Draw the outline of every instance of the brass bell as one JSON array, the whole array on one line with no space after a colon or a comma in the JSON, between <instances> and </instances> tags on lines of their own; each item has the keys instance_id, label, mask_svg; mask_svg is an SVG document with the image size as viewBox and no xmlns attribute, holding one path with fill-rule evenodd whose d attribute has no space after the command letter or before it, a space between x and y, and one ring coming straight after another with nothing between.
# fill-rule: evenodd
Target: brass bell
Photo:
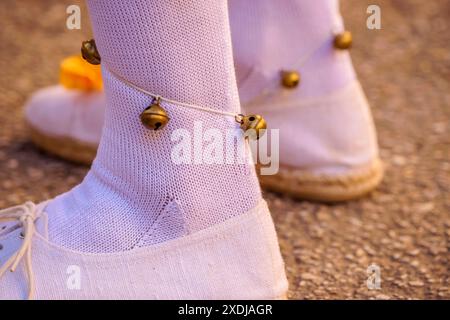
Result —
<instances>
[{"instance_id":1,"label":"brass bell","mask_svg":"<svg viewBox=\"0 0 450 320\"><path fill-rule=\"evenodd\" d=\"M153 130L157 130L161 129L168 123L170 119L167 114L165 110L160 106L160 100L155 98L151 105L146 108L141 114L140 117L141 121L146 128Z\"/></svg>"},{"instance_id":2,"label":"brass bell","mask_svg":"<svg viewBox=\"0 0 450 320\"><path fill-rule=\"evenodd\" d=\"M337 49L342 49L342 50L351 48L352 44L352 35L350 31L345 31L341 33L336 35L334 39L334 47Z\"/></svg>"},{"instance_id":3,"label":"brass bell","mask_svg":"<svg viewBox=\"0 0 450 320\"><path fill-rule=\"evenodd\" d=\"M88 62L94 65L99 65L101 62L101 58L97 49L94 38L90 40L84 41L82 42L81 51L82 57Z\"/></svg>"},{"instance_id":4,"label":"brass bell","mask_svg":"<svg viewBox=\"0 0 450 320\"><path fill-rule=\"evenodd\" d=\"M260 115L249 115L245 116L242 116L242 117L239 122L241 123L240 128L245 131L252 129L255 131L250 133L248 136L253 140L256 140L260 138L264 133L266 128L267 128L267 124L264 118Z\"/></svg>"},{"instance_id":5,"label":"brass bell","mask_svg":"<svg viewBox=\"0 0 450 320\"><path fill-rule=\"evenodd\" d=\"M300 73L296 71L281 71L281 84L286 88L293 88L297 87L300 82L301 78Z\"/></svg>"}]
</instances>

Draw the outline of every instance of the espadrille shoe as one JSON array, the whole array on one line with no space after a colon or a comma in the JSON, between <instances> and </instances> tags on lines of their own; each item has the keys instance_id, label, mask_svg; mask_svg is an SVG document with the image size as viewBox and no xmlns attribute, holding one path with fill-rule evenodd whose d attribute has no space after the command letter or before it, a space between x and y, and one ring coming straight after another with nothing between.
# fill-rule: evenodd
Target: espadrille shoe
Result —
<instances>
[{"instance_id":1,"label":"espadrille shoe","mask_svg":"<svg viewBox=\"0 0 450 320\"><path fill-rule=\"evenodd\" d=\"M280 162L279 172L274 175L260 175L259 179L263 188L291 195L297 198L329 202L343 201L358 198L373 190L381 181L383 174L383 167L378 155L378 149L374 125L368 104L359 82L355 81L343 88L323 97L293 102L293 100L277 97L275 102L268 99L264 101L256 101L246 106L246 112L256 111L264 115L271 128L279 128Z\"/></svg>"},{"instance_id":2,"label":"espadrille shoe","mask_svg":"<svg viewBox=\"0 0 450 320\"><path fill-rule=\"evenodd\" d=\"M383 171L378 155L377 140L371 112L354 70L349 51L353 44L353 34L345 28L337 1L283 1L283 5L276 1L264 0L250 2L235 0L229 1L234 56L240 99L245 112L261 114L266 118L268 129L279 129L279 155L280 169L278 174L260 176L260 183L267 189L289 194L297 198L332 202L352 199L365 195L379 184ZM353 46L361 46L358 41Z\"/></svg>"},{"instance_id":3,"label":"espadrille shoe","mask_svg":"<svg viewBox=\"0 0 450 320\"><path fill-rule=\"evenodd\" d=\"M190 235L148 247L122 252L99 254L78 252L64 248L48 240L46 202L35 206L32 202L0 211L0 299L114 299L285 299L287 290L287 282L272 220L265 202L262 199L258 205L246 213Z\"/></svg>"},{"instance_id":4,"label":"espadrille shoe","mask_svg":"<svg viewBox=\"0 0 450 320\"><path fill-rule=\"evenodd\" d=\"M60 84L37 91L28 101L25 106L25 120L30 132L31 139L38 147L50 153L66 160L89 165L95 157L101 133L104 117L105 102L100 71L100 67L89 64L80 57L74 56L62 61L60 68Z\"/></svg>"},{"instance_id":5,"label":"espadrille shoe","mask_svg":"<svg viewBox=\"0 0 450 320\"><path fill-rule=\"evenodd\" d=\"M79 90L71 90L59 85L54 86L42 89L35 93L27 103L25 109L25 120L29 130L30 136L34 144L45 151L51 154L73 162L90 165L95 157L100 138L104 115L104 95L100 92L86 92Z\"/></svg>"}]
</instances>

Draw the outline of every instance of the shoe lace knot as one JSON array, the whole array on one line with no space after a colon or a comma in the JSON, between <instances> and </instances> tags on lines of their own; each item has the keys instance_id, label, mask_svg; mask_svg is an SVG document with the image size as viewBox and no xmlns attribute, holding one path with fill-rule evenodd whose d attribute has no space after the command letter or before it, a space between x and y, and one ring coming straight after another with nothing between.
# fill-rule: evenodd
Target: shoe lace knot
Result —
<instances>
[{"instance_id":1,"label":"shoe lace knot","mask_svg":"<svg viewBox=\"0 0 450 320\"><path fill-rule=\"evenodd\" d=\"M35 281L32 266L31 252L32 244L32 240L35 230L35 221L41 214L43 206L37 206L32 202L27 202L24 204L1 210L0 211L0 223L16 221L17 223L1 231L0 232L0 237L10 233L20 228L22 229L20 235L22 242L20 248L0 267L0 281L7 270L14 272L22 259L24 259L25 267L28 279L28 299L33 299L35 288Z\"/></svg>"}]
</instances>

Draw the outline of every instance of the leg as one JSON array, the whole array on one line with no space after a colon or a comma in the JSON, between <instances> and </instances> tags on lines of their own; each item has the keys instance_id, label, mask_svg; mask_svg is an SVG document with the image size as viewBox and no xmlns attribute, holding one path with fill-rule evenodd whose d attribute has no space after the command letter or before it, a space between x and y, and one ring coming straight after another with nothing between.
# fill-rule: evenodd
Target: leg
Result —
<instances>
[{"instance_id":1,"label":"leg","mask_svg":"<svg viewBox=\"0 0 450 320\"><path fill-rule=\"evenodd\" d=\"M80 185L42 206L13 209L13 216L22 221L39 216L37 223L38 233L49 234L46 241L33 240L33 263L39 298L118 298L215 299L234 298L276 298L285 294L287 285L273 224L261 193L253 165L249 163L174 163L171 153L176 142L172 140L177 129L183 129L194 139L194 130L201 125L205 134L208 130L225 134L227 130L239 128L233 117L183 107L176 103L163 103L171 119L164 129L156 131L147 130L140 121L140 113L153 101L150 97L124 83L117 75L165 98L209 108L215 111L239 113L240 109L233 64L227 7L226 1L197 1L89 0L88 4L97 45L101 55L106 102L105 121L98 153L91 170ZM80 290L62 290L57 276L68 265L77 265L88 280ZM24 286L9 273L0 280L0 296L16 297ZM236 148L234 141L224 140L224 150ZM30 226L26 231L27 241L32 230ZM193 151L192 156L198 156L199 152ZM8 248L15 243L4 243Z\"/></svg>"}]
</instances>

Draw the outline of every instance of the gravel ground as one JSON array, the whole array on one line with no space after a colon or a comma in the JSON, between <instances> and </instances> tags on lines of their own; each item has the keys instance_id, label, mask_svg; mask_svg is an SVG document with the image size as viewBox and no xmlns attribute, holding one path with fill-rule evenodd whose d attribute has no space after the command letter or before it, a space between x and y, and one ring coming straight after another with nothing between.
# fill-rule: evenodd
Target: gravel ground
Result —
<instances>
[{"instance_id":1,"label":"gravel ground","mask_svg":"<svg viewBox=\"0 0 450 320\"><path fill-rule=\"evenodd\" d=\"M286 263L290 285L289 297L293 299L449 299L450 177L450 92L449 88L450 70L449 36L450 18L450 2L446 0L426 1L415 0L377 1L382 11L382 30L371 31L365 28L366 11L369 1L343 0L342 7L348 29L353 31L356 43L352 53L357 70L372 106L378 130L382 156L386 165L386 177L379 189L364 199L336 205L326 205L296 201L271 193L265 194L273 213ZM40 201L64 192L81 181L88 169L61 161L46 155L35 149L29 141L22 119L22 106L25 100L35 89L57 83L58 62L64 57L78 51L81 40L89 37L90 29L86 13L82 17L82 31L65 30L65 7L81 1L40 0L38 7L33 0L2 0L0 6L0 71L0 208L21 203L27 200ZM366 285L366 269L373 262L381 268L381 290L369 290Z\"/></svg>"}]
</instances>

